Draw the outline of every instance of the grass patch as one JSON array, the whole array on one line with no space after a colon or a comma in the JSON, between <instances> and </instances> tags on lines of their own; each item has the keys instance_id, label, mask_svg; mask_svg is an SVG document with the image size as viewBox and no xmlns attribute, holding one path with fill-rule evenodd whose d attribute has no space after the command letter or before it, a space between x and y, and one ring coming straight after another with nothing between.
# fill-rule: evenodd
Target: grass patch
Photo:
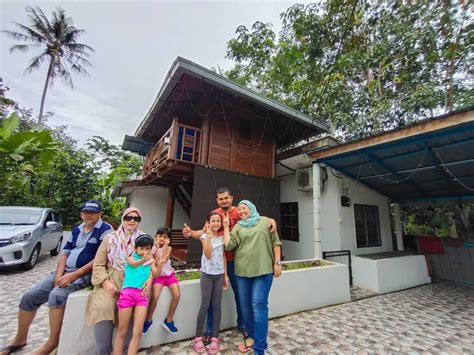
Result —
<instances>
[{"instance_id":1,"label":"grass patch","mask_svg":"<svg viewBox=\"0 0 474 355\"><path fill-rule=\"evenodd\" d=\"M182 281L200 279L201 277L201 272L196 270L182 270L176 272L176 276L179 281Z\"/></svg>"},{"instance_id":2,"label":"grass patch","mask_svg":"<svg viewBox=\"0 0 474 355\"><path fill-rule=\"evenodd\" d=\"M332 265L333 264L324 260L312 260L314 261L293 262L286 263L282 264L282 270L292 270L308 268L317 267L322 267L330 265Z\"/></svg>"}]
</instances>

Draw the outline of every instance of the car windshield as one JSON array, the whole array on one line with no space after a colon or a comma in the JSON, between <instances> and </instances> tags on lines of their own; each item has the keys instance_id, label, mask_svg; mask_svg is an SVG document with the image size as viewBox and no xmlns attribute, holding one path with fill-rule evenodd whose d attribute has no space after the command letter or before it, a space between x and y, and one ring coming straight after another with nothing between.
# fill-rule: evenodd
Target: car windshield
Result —
<instances>
[{"instance_id":1,"label":"car windshield","mask_svg":"<svg viewBox=\"0 0 474 355\"><path fill-rule=\"evenodd\" d=\"M38 223L41 218L42 214L41 210L12 209L0 208L0 225L33 225Z\"/></svg>"}]
</instances>

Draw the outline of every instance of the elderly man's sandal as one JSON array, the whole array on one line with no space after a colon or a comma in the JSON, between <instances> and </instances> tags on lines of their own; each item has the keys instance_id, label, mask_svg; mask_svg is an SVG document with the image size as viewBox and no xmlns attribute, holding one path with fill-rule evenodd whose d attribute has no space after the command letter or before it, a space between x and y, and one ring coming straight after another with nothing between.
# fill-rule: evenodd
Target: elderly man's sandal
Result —
<instances>
[{"instance_id":1,"label":"elderly man's sandal","mask_svg":"<svg viewBox=\"0 0 474 355\"><path fill-rule=\"evenodd\" d=\"M9 354L17 351L21 349L27 345L26 342L25 344L19 345L8 345L0 349L0 353L4 353Z\"/></svg>"}]
</instances>

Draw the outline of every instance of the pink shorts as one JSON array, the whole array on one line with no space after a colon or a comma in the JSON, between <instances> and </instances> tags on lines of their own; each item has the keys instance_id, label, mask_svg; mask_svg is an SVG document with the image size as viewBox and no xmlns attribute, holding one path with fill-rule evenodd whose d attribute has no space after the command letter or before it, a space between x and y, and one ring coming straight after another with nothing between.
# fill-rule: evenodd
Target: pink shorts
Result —
<instances>
[{"instance_id":1,"label":"pink shorts","mask_svg":"<svg viewBox=\"0 0 474 355\"><path fill-rule=\"evenodd\" d=\"M153 279L153 284L160 284L163 286L169 286L179 282L177 278L176 277L175 273L173 273L167 276L160 276Z\"/></svg>"},{"instance_id":2,"label":"pink shorts","mask_svg":"<svg viewBox=\"0 0 474 355\"><path fill-rule=\"evenodd\" d=\"M136 288L125 288L121 290L119 299L116 306L120 309L133 307L136 306L143 306L147 307L149 303L149 299L145 296L141 295L142 289Z\"/></svg>"}]
</instances>

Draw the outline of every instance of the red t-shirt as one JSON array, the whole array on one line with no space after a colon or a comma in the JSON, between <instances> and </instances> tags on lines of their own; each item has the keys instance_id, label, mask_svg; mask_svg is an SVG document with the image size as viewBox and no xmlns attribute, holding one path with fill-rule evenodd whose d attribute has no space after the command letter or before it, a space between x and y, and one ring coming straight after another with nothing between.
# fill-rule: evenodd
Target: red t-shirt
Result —
<instances>
[{"instance_id":1,"label":"red t-shirt","mask_svg":"<svg viewBox=\"0 0 474 355\"><path fill-rule=\"evenodd\" d=\"M238 214L236 206L232 206L232 209L229 213L229 226L230 232L234 226L240 219L239 215ZM233 261L234 259L234 251L225 251L226 260L229 261ZM215 209L211 212L216 212L222 215L223 216L227 213L220 208ZM223 231L219 233L223 235Z\"/></svg>"}]
</instances>

